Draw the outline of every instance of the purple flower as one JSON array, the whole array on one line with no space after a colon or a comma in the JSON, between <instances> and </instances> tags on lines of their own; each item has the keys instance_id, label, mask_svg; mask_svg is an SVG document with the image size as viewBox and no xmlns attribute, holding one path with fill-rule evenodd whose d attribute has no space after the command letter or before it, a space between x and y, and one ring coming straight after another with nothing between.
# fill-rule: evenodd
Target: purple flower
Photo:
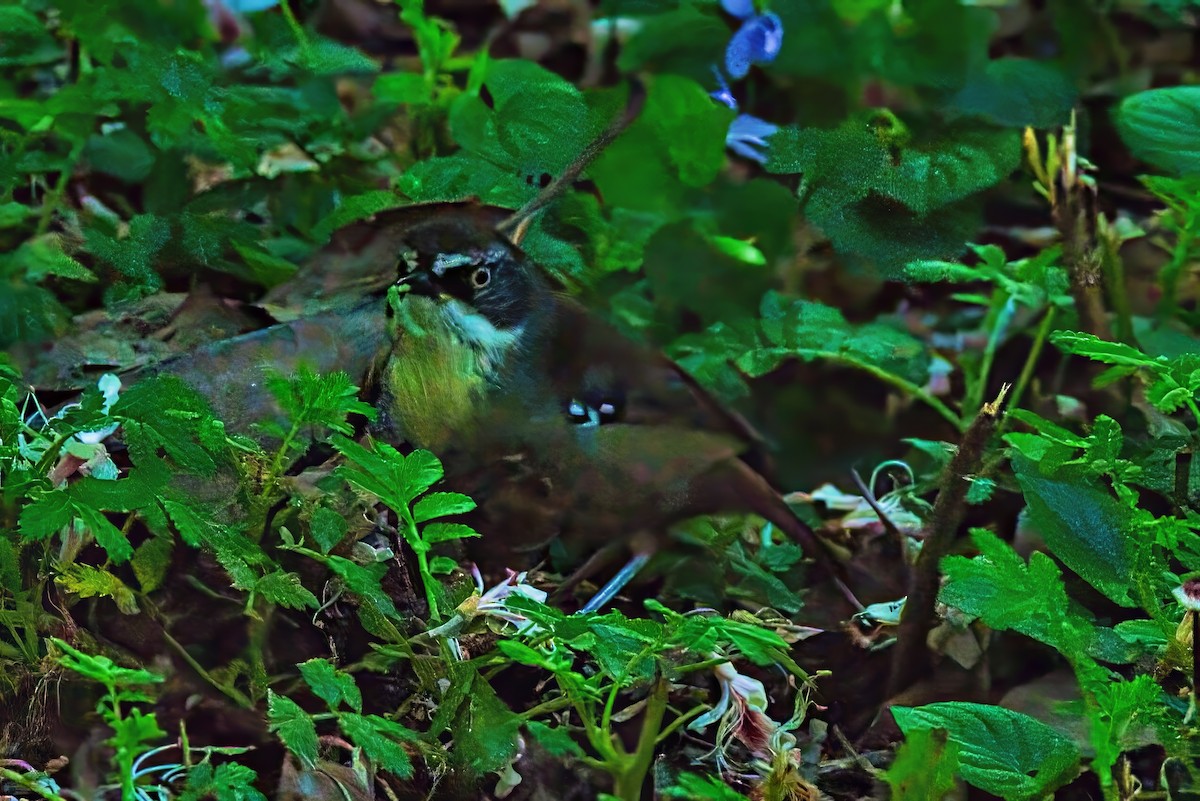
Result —
<instances>
[{"instance_id":1,"label":"purple flower","mask_svg":"<svg viewBox=\"0 0 1200 801\"><path fill-rule=\"evenodd\" d=\"M759 163L764 163L766 158L765 149L768 145L766 139L779 130L777 125L748 114L739 114L730 125L726 137L726 146L741 156Z\"/></svg>"},{"instance_id":2,"label":"purple flower","mask_svg":"<svg viewBox=\"0 0 1200 801\"><path fill-rule=\"evenodd\" d=\"M746 76L752 64L764 64L772 62L778 55L782 46L783 30L782 22L776 14L770 12L760 15L751 15L743 17L744 21L727 46L725 60L726 71L733 79L740 79ZM727 11L736 16L741 16L734 11L754 10L750 4L735 0L727 0L724 4Z\"/></svg>"}]
</instances>

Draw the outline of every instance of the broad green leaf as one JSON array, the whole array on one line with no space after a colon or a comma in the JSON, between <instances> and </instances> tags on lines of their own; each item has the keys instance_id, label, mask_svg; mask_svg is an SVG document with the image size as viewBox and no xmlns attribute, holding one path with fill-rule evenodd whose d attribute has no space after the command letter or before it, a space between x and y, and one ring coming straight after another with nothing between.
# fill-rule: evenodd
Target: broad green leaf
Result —
<instances>
[{"instance_id":1,"label":"broad green leaf","mask_svg":"<svg viewBox=\"0 0 1200 801\"><path fill-rule=\"evenodd\" d=\"M327 554L344 539L348 530L348 526L344 517L328 507L322 506L314 510L310 523L310 531L314 540L321 552Z\"/></svg>"},{"instance_id":2,"label":"broad green leaf","mask_svg":"<svg viewBox=\"0 0 1200 801\"><path fill-rule=\"evenodd\" d=\"M523 722L519 716L510 711L483 677L475 673L467 699L460 707L451 729L455 734L455 746L450 756L452 764L458 764L472 775L479 775L496 770L509 763L516 753L519 730Z\"/></svg>"},{"instance_id":3,"label":"broad green leaf","mask_svg":"<svg viewBox=\"0 0 1200 801\"><path fill-rule=\"evenodd\" d=\"M1010 801L1023 801L1041 798L1074 778L1079 768L1080 752L1067 737L1032 717L996 706L962 702L944 702L915 708L893 707L892 712L902 732L943 729L948 732L950 742L958 747L959 772L966 781L979 788Z\"/></svg>"},{"instance_id":4,"label":"broad green leaf","mask_svg":"<svg viewBox=\"0 0 1200 801\"><path fill-rule=\"evenodd\" d=\"M949 102L962 113L982 118L1001 126L1013 128L1028 126L1041 129L1053 128L1066 124L1079 92L1064 72L1050 63L1023 58L1007 57L989 61L984 69L969 77L966 84Z\"/></svg>"},{"instance_id":5,"label":"broad green leaf","mask_svg":"<svg viewBox=\"0 0 1200 801\"><path fill-rule=\"evenodd\" d=\"M96 134L89 138L83 153L95 170L112 176L131 184L140 182L148 177L154 165L156 156L152 148L138 135L128 128L123 127L106 135Z\"/></svg>"},{"instance_id":6,"label":"broad green leaf","mask_svg":"<svg viewBox=\"0 0 1200 801\"><path fill-rule=\"evenodd\" d=\"M1182 175L1200 173L1200 146L1194 134L1200 123L1200 86L1174 86L1143 91L1128 97L1121 103L1116 112L1117 129L1125 143L1136 156L1165 171Z\"/></svg>"},{"instance_id":7,"label":"broad green leaf","mask_svg":"<svg viewBox=\"0 0 1200 801\"><path fill-rule=\"evenodd\" d=\"M947 580L938 597L942 602L983 620L987 625L998 630L1011 629L1050 645L1072 660L1084 658L1092 636L1092 623L1072 614L1059 567L1046 555L1037 551L1031 554L1028 565L1009 545L985 529L973 529L972 540L981 553L977 557L947 556L941 564Z\"/></svg>"},{"instance_id":8,"label":"broad green leaf","mask_svg":"<svg viewBox=\"0 0 1200 801\"><path fill-rule=\"evenodd\" d=\"M1017 456L1012 460L1015 473L1029 508L1031 520L1053 553L1071 569L1115 602L1123 606L1135 605L1128 595L1133 575L1133 569L1129 528L1130 512L1107 492L1099 488L1096 482L1081 478L1049 477L1042 474L1037 466L1024 456Z\"/></svg>"},{"instance_id":9,"label":"broad green leaf","mask_svg":"<svg viewBox=\"0 0 1200 801\"><path fill-rule=\"evenodd\" d=\"M948 739L948 732L944 729L933 728L929 729L915 729L906 734L905 740L897 750L895 760L883 776L892 790L892 801L940 801L955 785L955 776L958 771L957 745Z\"/></svg>"},{"instance_id":10,"label":"broad green leaf","mask_svg":"<svg viewBox=\"0 0 1200 801\"><path fill-rule=\"evenodd\" d=\"M312 719L302 708L289 698L277 694L272 690L268 690L268 729L277 734L286 747L300 759L304 765L310 769L315 767L318 756L318 740L315 725Z\"/></svg>"}]
</instances>

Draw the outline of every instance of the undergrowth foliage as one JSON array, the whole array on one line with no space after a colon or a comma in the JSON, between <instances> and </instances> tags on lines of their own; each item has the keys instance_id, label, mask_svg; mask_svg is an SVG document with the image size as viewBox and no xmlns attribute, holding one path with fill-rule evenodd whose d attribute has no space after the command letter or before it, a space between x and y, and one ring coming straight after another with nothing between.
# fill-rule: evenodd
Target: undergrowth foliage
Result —
<instances>
[{"instance_id":1,"label":"undergrowth foliage","mask_svg":"<svg viewBox=\"0 0 1200 801\"><path fill-rule=\"evenodd\" d=\"M1126 148L1158 173L1140 178L1157 211L1144 219L1097 211L1106 166L1088 161L1081 93L1118 67L1080 42L1116 39L1118 24L1107 9L1064 2L1050 12L1059 28L1097 33L1063 38L1054 61L995 54L996 8L955 1L607 3L580 29L592 46L577 75L523 58L497 58L416 0L370 10L406 31L402 58L387 41L341 42L329 3L36 0L0 5L0 505L0 794L47 798L242 799L313 797L504 797L552 775L615 797L806 799L818 797L835 752L900 801L942 798L962 782L1008 800L1090 791L1124 801L1160 777L1171 793L1195 792L1200 594L1200 345L1193 266L1200 249L1200 168L1193 143L1200 87L1105 88L1126 95L1105 109ZM640 115L586 170L590 191L569 191L532 223L520 245L558 281L630 335L659 345L708 391L764 420L788 482L827 482L787 497L809 521L825 518L847 566L880 579L853 618L825 621L800 548L752 518L696 519L675 533L694 553L669 560L660 596L623 610L569 616L547 594L540 570L485 576L462 557L467 542L490 535L461 521L477 501L447 488L439 455L375 439L371 358L352 351L362 314L386 316L386 303L363 306L363 277L395 270L397 254L336 249L344 227L405 204L470 199L515 210L565 170L624 107L630 90L613 75L638 75L648 95ZM887 707L899 746L873 762L848 747L880 729L845 732L822 717L858 705L874 714L936 663L991 681L990 657L1028 641L1071 678L1062 702L1019 711L981 691L966 699ZM1013 199L1055 235L1004 238L985 229L985 204ZM883 653L892 663L874 698L828 697L826 684ZM1150 300L1133 297L1126 244L1146 244L1158 257ZM930 309L854 301L852 285L888 278ZM240 387L209 387L188 358L244 360ZM64 771L49 719L80 720L79 765ZM835 639L849 658L827 669L805 653L810 637ZM231 745L203 729L204 714L250 721ZM1190 3L1149 3L1142 22L1167 28ZM853 488L840 466L883 455L879 474ZM863 418L873 445L852 438L836 418ZM870 561L870 543L883 537L891 559ZM1156 759L1154 772L1136 774L1133 753ZM286 337L254 338L268 317ZM547 570L570 562L556 545Z\"/></svg>"}]
</instances>

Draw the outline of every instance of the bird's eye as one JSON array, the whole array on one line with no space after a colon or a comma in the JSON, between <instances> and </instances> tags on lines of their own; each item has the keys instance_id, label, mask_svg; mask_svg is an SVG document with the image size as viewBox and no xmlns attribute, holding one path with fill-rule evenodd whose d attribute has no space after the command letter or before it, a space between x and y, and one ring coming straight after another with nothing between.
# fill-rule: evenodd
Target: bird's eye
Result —
<instances>
[{"instance_id":1,"label":"bird's eye","mask_svg":"<svg viewBox=\"0 0 1200 801\"><path fill-rule=\"evenodd\" d=\"M488 286L491 280L491 271L485 267L479 267L472 272L469 279L472 287L477 290Z\"/></svg>"}]
</instances>

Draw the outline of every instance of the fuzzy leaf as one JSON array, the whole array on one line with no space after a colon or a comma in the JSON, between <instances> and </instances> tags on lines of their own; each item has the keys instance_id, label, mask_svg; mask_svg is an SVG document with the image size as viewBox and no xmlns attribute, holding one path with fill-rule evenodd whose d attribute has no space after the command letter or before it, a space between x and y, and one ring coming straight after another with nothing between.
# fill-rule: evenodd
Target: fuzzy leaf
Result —
<instances>
[{"instance_id":1,"label":"fuzzy leaf","mask_svg":"<svg viewBox=\"0 0 1200 801\"><path fill-rule=\"evenodd\" d=\"M1080 755L1078 748L1066 737L1032 717L996 706L961 702L932 703L918 708L893 707L892 712L900 728L906 735L912 731L946 729L950 742L958 747L959 772L966 781L981 789L1011 801L1025 801L1043 797L1072 779L1078 770Z\"/></svg>"}]
</instances>

